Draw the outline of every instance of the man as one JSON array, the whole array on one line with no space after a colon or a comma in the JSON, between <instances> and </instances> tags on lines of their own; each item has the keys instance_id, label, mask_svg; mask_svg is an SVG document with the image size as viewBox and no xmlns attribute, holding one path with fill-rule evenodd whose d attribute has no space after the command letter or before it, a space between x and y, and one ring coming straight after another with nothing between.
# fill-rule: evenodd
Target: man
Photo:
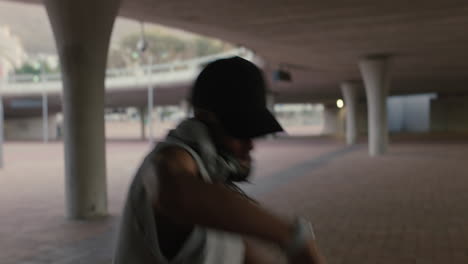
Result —
<instances>
[{"instance_id":1,"label":"man","mask_svg":"<svg viewBox=\"0 0 468 264\"><path fill-rule=\"evenodd\" d=\"M239 57L217 60L206 66L197 79L192 89L190 100L194 110L194 118L183 121L146 157L131 185L123 215L118 243L115 254L115 263L169 263L220 264L265 263L246 241L245 237L254 237L278 245L287 255L291 263L324 263L322 257L318 254L310 224L302 219L290 222L276 216L259 206L239 190L234 183L247 180L253 162L250 153L253 148L252 139L283 130L272 114L266 108L266 86L260 70L253 64Z\"/></svg>"}]
</instances>

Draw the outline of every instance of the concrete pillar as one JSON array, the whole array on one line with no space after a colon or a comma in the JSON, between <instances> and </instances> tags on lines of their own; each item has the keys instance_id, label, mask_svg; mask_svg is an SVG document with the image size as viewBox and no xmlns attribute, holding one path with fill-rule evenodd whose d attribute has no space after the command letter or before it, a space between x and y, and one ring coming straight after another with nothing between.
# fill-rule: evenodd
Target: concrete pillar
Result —
<instances>
[{"instance_id":1,"label":"concrete pillar","mask_svg":"<svg viewBox=\"0 0 468 264\"><path fill-rule=\"evenodd\" d=\"M383 154L387 151L388 141L387 107L386 100L390 86L389 63L389 57L377 55L364 58L359 62L359 66L362 76L364 82L367 100L368 112L369 151L371 156L377 156Z\"/></svg>"},{"instance_id":2,"label":"concrete pillar","mask_svg":"<svg viewBox=\"0 0 468 264\"><path fill-rule=\"evenodd\" d=\"M141 107L142 108L138 108L138 114L140 119L141 131L141 139L144 140L146 139L146 134L145 119L145 115L146 113L145 108Z\"/></svg>"},{"instance_id":3,"label":"concrete pillar","mask_svg":"<svg viewBox=\"0 0 468 264\"><path fill-rule=\"evenodd\" d=\"M45 5L52 27L60 60L62 74L63 90L64 130L66 189L66 204L68 217L74 219L86 219L107 214L106 170L104 118L104 92L105 70L110 36L119 6L119 0L102 0L98 1L90 0L71 1L57 0L44 0Z\"/></svg>"},{"instance_id":4,"label":"concrete pillar","mask_svg":"<svg viewBox=\"0 0 468 264\"><path fill-rule=\"evenodd\" d=\"M357 137L357 97L358 97L357 93L359 84L356 82L345 82L341 84L341 89L343 96L345 104L346 116L346 141L348 145L352 145L356 143Z\"/></svg>"}]
</instances>

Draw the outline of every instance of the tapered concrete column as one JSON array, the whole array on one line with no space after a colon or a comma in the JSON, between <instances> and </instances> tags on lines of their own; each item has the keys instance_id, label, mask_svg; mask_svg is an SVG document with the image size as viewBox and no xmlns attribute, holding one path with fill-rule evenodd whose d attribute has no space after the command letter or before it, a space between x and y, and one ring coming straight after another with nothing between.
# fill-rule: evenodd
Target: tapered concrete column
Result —
<instances>
[{"instance_id":1,"label":"tapered concrete column","mask_svg":"<svg viewBox=\"0 0 468 264\"><path fill-rule=\"evenodd\" d=\"M66 201L67 217L74 219L85 219L107 214L106 170L104 120L104 90L105 70L110 36L119 5L119 0L82 0L78 1L64 0L44 0L45 5L53 30L61 65L63 88L64 130L66 189Z\"/></svg>"},{"instance_id":2,"label":"tapered concrete column","mask_svg":"<svg viewBox=\"0 0 468 264\"><path fill-rule=\"evenodd\" d=\"M359 83L355 82L343 82L341 85L341 89L345 103L346 117L346 141L348 145L352 145L356 143L357 137L357 94Z\"/></svg>"},{"instance_id":3,"label":"tapered concrete column","mask_svg":"<svg viewBox=\"0 0 468 264\"><path fill-rule=\"evenodd\" d=\"M388 141L387 107L386 101L390 85L389 62L389 56L370 56L365 58L364 58L359 62L359 66L362 76L364 82L367 100L368 112L369 151L371 156L375 156L383 154L387 151Z\"/></svg>"}]
</instances>

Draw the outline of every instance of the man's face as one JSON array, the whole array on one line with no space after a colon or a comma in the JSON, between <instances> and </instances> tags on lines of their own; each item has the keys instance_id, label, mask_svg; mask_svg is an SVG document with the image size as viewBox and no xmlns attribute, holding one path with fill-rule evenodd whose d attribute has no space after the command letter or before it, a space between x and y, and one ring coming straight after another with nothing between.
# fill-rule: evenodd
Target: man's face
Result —
<instances>
[{"instance_id":1,"label":"man's face","mask_svg":"<svg viewBox=\"0 0 468 264\"><path fill-rule=\"evenodd\" d=\"M250 170L252 163L251 151L252 151L254 147L252 139L241 139L230 136L226 132L222 127L219 121L216 116L213 112L195 108L195 117L200 120L207 124L209 128L217 147L221 147L225 151L236 158L247 171L251 171Z\"/></svg>"},{"instance_id":2,"label":"man's face","mask_svg":"<svg viewBox=\"0 0 468 264\"><path fill-rule=\"evenodd\" d=\"M235 138L225 135L222 140L223 147L232 155L244 166L245 166L249 168L251 167L252 163L251 151L254 149L254 145L252 139L241 139Z\"/></svg>"}]
</instances>

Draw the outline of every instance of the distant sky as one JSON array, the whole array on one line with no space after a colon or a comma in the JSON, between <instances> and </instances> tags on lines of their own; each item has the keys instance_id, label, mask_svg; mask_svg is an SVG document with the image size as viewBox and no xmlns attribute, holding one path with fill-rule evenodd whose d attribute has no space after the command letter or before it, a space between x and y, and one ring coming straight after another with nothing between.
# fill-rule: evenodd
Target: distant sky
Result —
<instances>
[{"instance_id":1,"label":"distant sky","mask_svg":"<svg viewBox=\"0 0 468 264\"><path fill-rule=\"evenodd\" d=\"M27 54L48 53L56 53L55 45L51 28L47 16L46 12L43 6L39 5L24 4L15 2L0 1L0 25L5 25L9 26L13 34L19 37ZM115 24L111 42L111 45L115 45L119 39L126 35L136 32L140 32L140 26L138 21L131 20L122 18L118 18ZM169 30L176 34L178 34L182 37L186 37L190 38L197 35L180 30L171 29L156 25L147 25L148 31L152 28L165 29Z\"/></svg>"}]
</instances>

